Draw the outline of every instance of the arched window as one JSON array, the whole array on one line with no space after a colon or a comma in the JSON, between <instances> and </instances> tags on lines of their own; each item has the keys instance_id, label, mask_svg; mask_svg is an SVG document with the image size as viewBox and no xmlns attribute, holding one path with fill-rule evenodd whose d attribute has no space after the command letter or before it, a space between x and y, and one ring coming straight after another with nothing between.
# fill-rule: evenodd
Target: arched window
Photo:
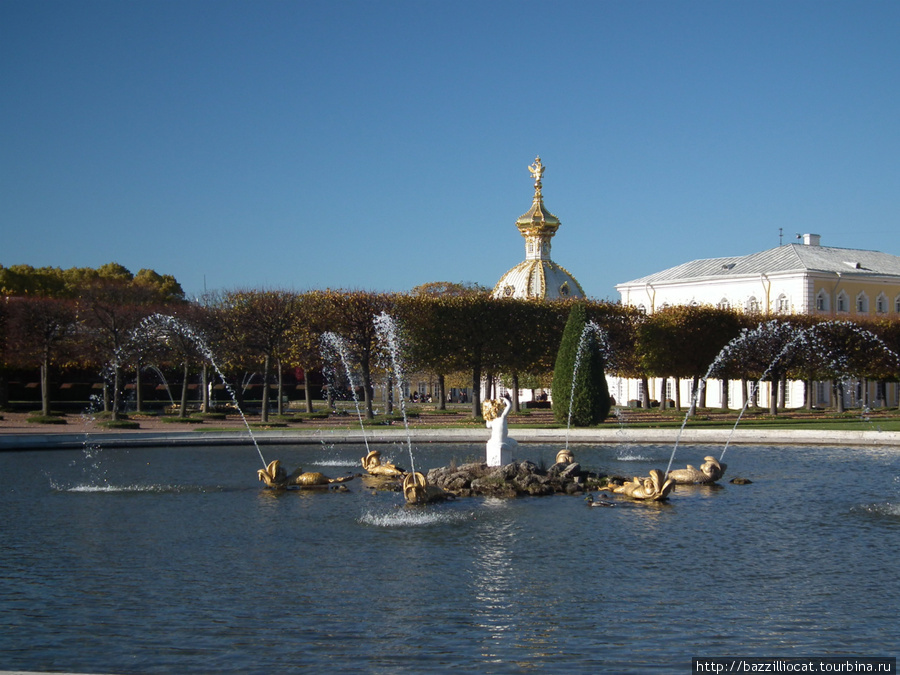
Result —
<instances>
[{"instance_id":1,"label":"arched window","mask_svg":"<svg viewBox=\"0 0 900 675\"><path fill-rule=\"evenodd\" d=\"M717 309L727 310L731 308L731 305L727 298L722 298L717 305Z\"/></svg>"},{"instance_id":2,"label":"arched window","mask_svg":"<svg viewBox=\"0 0 900 675\"><path fill-rule=\"evenodd\" d=\"M830 297L828 293L822 288L816 295L816 311L826 312L830 310Z\"/></svg>"},{"instance_id":3,"label":"arched window","mask_svg":"<svg viewBox=\"0 0 900 675\"><path fill-rule=\"evenodd\" d=\"M760 306L759 302L755 296L751 296L748 300L746 306L746 311L750 313L760 313Z\"/></svg>"},{"instance_id":4,"label":"arched window","mask_svg":"<svg viewBox=\"0 0 900 675\"><path fill-rule=\"evenodd\" d=\"M781 313L790 313L790 302L788 298L785 294L780 294L776 301L776 312Z\"/></svg>"},{"instance_id":5,"label":"arched window","mask_svg":"<svg viewBox=\"0 0 900 675\"><path fill-rule=\"evenodd\" d=\"M849 312L849 299L845 291L841 290L839 293L836 300L836 312Z\"/></svg>"},{"instance_id":6,"label":"arched window","mask_svg":"<svg viewBox=\"0 0 900 675\"><path fill-rule=\"evenodd\" d=\"M900 314L900 296L897 296L894 301L894 310L896 313Z\"/></svg>"},{"instance_id":7,"label":"arched window","mask_svg":"<svg viewBox=\"0 0 900 675\"><path fill-rule=\"evenodd\" d=\"M859 314L865 314L869 313L869 300L867 294L864 292L860 292L856 297L856 312Z\"/></svg>"},{"instance_id":8,"label":"arched window","mask_svg":"<svg viewBox=\"0 0 900 675\"><path fill-rule=\"evenodd\" d=\"M643 304L639 304L636 308L638 312L642 315L646 315L646 308Z\"/></svg>"},{"instance_id":9,"label":"arched window","mask_svg":"<svg viewBox=\"0 0 900 675\"><path fill-rule=\"evenodd\" d=\"M876 297L875 308L877 314L884 314L888 312L889 303L886 294L882 292Z\"/></svg>"}]
</instances>

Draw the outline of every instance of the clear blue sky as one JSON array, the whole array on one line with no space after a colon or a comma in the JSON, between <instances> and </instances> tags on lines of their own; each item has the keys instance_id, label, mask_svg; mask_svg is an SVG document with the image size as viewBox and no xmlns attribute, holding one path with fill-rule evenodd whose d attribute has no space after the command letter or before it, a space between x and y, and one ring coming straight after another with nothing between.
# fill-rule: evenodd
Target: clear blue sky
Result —
<instances>
[{"instance_id":1,"label":"clear blue sky","mask_svg":"<svg viewBox=\"0 0 900 675\"><path fill-rule=\"evenodd\" d=\"M470 281L490 286L525 254L514 220L529 208L533 191L528 165L542 156L545 204L562 221L551 256L575 275L592 298L618 299L613 285L694 259L756 252L795 240L796 233L819 232L825 245L900 253L900 2L851 1L481 1L91 0L2 0L0 9L0 265L94 267L110 262L174 275L190 295L222 288L333 288L403 291L429 281Z\"/></svg>"}]
</instances>

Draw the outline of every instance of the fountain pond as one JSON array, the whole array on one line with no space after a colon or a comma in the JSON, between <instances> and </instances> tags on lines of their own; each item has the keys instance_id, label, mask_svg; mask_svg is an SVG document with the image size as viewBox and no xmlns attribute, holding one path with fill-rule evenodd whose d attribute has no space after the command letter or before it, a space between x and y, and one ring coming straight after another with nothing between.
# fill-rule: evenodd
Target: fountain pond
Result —
<instances>
[{"instance_id":1,"label":"fountain pond","mask_svg":"<svg viewBox=\"0 0 900 675\"><path fill-rule=\"evenodd\" d=\"M679 486L669 503L618 502L618 509L588 508L583 497L563 496L511 499L461 499L429 507L405 507L398 493L370 490L362 477L349 482L350 492L271 491L256 482L254 452L246 447L180 447L0 452L0 490L3 506L0 555L0 669L120 673L261 673L323 670L366 673L477 672L688 673L692 656L895 655L900 647L900 591L895 570L900 551L900 451L895 448L740 447L731 449L732 471L753 480L752 485ZM643 475L667 460L672 446L573 445L575 457L586 469L624 475ZM333 476L360 471L361 446L281 445L277 454L287 464ZM484 444L420 445L415 458L421 470L482 458ZM550 466L559 447L522 443L517 457ZM406 448L401 444L380 446L385 460L403 463ZM695 463L711 449L682 444L678 456Z\"/></svg>"}]
</instances>

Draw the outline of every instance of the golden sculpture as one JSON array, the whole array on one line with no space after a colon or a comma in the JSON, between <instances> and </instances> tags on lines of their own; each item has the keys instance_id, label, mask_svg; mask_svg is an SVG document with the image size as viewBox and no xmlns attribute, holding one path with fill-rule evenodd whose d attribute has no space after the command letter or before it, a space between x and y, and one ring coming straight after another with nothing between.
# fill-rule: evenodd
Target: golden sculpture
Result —
<instances>
[{"instance_id":1,"label":"golden sculpture","mask_svg":"<svg viewBox=\"0 0 900 675\"><path fill-rule=\"evenodd\" d=\"M671 491L675 488L675 481L671 479L665 479L662 470L652 469L649 477L636 477L620 486L607 486L609 490L617 494L622 494L635 500L652 501L661 501L666 499Z\"/></svg>"},{"instance_id":2,"label":"golden sculpture","mask_svg":"<svg viewBox=\"0 0 900 675\"><path fill-rule=\"evenodd\" d=\"M724 474L728 465L720 464L713 456L705 456L703 465L698 469L688 463L687 469L681 469L670 471L668 475L669 479L674 480L676 484L709 484L717 482Z\"/></svg>"},{"instance_id":3,"label":"golden sculpture","mask_svg":"<svg viewBox=\"0 0 900 675\"><path fill-rule=\"evenodd\" d=\"M405 475L402 486L404 497L407 503L413 505L420 505L442 500L447 499L450 495L441 488L437 486L429 485L424 474L420 472L416 472Z\"/></svg>"},{"instance_id":4,"label":"golden sculpture","mask_svg":"<svg viewBox=\"0 0 900 675\"><path fill-rule=\"evenodd\" d=\"M540 189L542 180L542 176L545 169L543 165L539 156L537 156L534 164L529 166L529 171L534 178L535 182L535 187Z\"/></svg>"},{"instance_id":5,"label":"golden sculpture","mask_svg":"<svg viewBox=\"0 0 900 675\"><path fill-rule=\"evenodd\" d=\"M331 484L345 482L351 480L353 476L348 476L332 479L318 472L304 472L299 467L289 475L281 465L279 460L272 460L265 469L258 470L258 480L265 482L267 487L275 489L326 487Z\"/></svg>"},{"instance_id":6,"label":"golden sculpture","mask_svg":"<svg viewBox=\"0 0 900 675\"><path fill-rule=\"evenodd\" d=\"M574 456L572 452L567 449L563 449L558 452L555 459L556 464L570 464L574 462Z\"/></svg>"},{"instance_id":7,"label":"golden sculpture","mask_svg":"<svg viewBox=\"0 0 900 675\"><path fill-rule=\"evenodd\" d=\"M499 399L490 399L482 401L482 415L486 422L491 421L499 417L505 407L504 403Z\"/></svg>"},{"instance_id":8,"label":"golden sculpture","mask_svg":"<svg viewBox=\"0 0 900 675\"><path fill-rule=\"evenodd\" d=\"M361 458L361 462L364 469L371 475L385 477L399 477L405 475L406 472L389 462L381 462L381 452L375 450L371 450L366 457Z\"/></svg>"}]
</instances>

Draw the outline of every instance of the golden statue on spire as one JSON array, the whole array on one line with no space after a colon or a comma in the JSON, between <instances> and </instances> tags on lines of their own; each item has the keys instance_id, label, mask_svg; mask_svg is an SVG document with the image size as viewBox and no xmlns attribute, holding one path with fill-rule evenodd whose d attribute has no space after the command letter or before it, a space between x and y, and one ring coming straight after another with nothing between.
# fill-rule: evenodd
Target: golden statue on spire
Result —
<instances>
[{"instance_id":1,"label":"golden statue on spire","mask_svg":"<svg viewBox=\"0 0 900 675\"><path fill-rule=\"evenodd\" d=\"M530 172L534 178L535 182L535 188L541 188L542 175L544 171L544 167L539 156L537 156L534 164L528 167Z\"/></svg>"}]
</instances>

